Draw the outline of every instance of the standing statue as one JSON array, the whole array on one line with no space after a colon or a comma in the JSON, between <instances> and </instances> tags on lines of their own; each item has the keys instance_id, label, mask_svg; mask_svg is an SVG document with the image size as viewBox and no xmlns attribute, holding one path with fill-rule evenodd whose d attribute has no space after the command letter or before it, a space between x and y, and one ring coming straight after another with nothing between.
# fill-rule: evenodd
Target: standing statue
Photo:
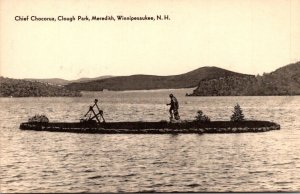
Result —
<instances>
[{"instance_id":1,"label":"standing statue","mask_svg":"<svg viewBox=\"0 0 300 194\"><path fill-rule=\"evenodd\" d=\"M170 119L171 121L174 117L177 120L181 119L180 118L178 110L179 108L179 104L176 98L173 94L170 94L169 96L171 100L169 104L166 105L170 105L169 114L170 112Z\"/></svg>"}]
</instances>

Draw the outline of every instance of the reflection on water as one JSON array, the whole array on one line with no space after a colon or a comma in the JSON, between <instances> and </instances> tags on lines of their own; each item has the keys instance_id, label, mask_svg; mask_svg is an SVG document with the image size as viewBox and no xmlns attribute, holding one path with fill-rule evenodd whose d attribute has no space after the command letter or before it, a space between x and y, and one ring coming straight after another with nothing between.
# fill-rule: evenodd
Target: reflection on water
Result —
<instances>
[{"instance_id":1,"label":"reflection on water","mask_svg":"<svg viewBox=\"0 0 300 194\"><path fill-rule=\"evenodd\" d=\"M199 108L213 120L229 120L234 104L238 102L242 107L247 118L265 120L272 120L281 124L281 130L262 133L230 134L219 134L145 135L123 134L115 135L58 133L27 131L21 131L17 128L21 122L38 113L44 113L53 121L77 121L87 110L94 98L99 98L107 121L130 121L144 120L155 121L168 119L168 108L165 104L169 101L168 96L169 90L160 91L85 93L83 98L0 98L1 159L0 182L1 192L123 192L148 191L167 192L178 191L185 192L194 191L300 191L300 128L299 124L300 102L300 97L185 97L186 90L172 90L180 103L180 111L182 119L192 119Z\"/></svg>"}]
</instances>

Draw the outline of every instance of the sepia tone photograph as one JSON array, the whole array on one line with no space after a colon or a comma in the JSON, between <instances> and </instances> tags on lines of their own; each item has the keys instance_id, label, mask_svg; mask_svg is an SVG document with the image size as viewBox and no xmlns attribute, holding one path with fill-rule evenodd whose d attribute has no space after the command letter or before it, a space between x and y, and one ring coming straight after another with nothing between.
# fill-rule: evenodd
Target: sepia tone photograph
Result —
<instances>
[{"instance_id":1,"label":"sepia tone photograph","mask_svg":"<svg viewBox=\"0 0 300 194\"><path fill-rule=\"evenodd\" d=\"M44 0L0 0L0 193L172 193L176 192L193 193L224 192L300 192L300 0L136 0L64 0L60 1Z\"/></svg>"}]
</instances>

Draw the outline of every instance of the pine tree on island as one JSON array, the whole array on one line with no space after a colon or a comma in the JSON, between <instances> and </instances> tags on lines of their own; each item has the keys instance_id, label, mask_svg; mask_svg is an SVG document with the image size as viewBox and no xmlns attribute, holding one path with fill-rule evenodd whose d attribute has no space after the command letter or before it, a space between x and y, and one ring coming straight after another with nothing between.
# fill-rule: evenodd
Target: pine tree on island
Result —
<instances>
[{"instance_id":1,"label":"pine tree on island","mask_svg":"<svg viewBox=\"0 0 300 194\"><path fill-rule=\"evenodd\" d=\"M231 121L237 122L240 121L244 121L245 119L244 120L244 115L242 110L239 104L237 103L234 108L234 109L233 113L231 117Z\"/></svg>"}]
</instances>

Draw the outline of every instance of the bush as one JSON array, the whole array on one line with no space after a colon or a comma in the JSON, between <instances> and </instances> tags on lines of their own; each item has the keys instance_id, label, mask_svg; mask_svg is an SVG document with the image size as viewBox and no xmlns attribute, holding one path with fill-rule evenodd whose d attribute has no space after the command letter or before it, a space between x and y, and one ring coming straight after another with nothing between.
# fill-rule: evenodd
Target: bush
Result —
<instances>
[{"instance_id":1,"label":"bush","mask_svg":"<svg viewBox=\"0 0 300 194\"><path fill-rule=\"evenodd\" d=\"M204 115L202 110L198 110L200 111L197 111L197 116L195 117L196 121L201 122L210 122L210 118L208 116Z\"/></svg>"},{"instance_id":2,"label":"bush","mask_svg":"<svg viewBox=\"0 0 300 194\"><path fill-rule=\"evenodd\" d=\"M45 115L41 115L37 114L36 115L28 119L30 120L27 121L32 122L39 122L48 123L49 121L49 120Z\"/></svg>"},{"instance_id":3,"label":"bush","mask_svg":"<svg viewBox=\"0 0 300 194\"><path fill-rule=\"evenodd\" d=\"M240 121L244 121L245 119L244 120L244 115L242 110L239 104L236 104L234 108L234 109L233 113L231 117L231 121L237 122Z\"/></svg>"}]
</instances>

